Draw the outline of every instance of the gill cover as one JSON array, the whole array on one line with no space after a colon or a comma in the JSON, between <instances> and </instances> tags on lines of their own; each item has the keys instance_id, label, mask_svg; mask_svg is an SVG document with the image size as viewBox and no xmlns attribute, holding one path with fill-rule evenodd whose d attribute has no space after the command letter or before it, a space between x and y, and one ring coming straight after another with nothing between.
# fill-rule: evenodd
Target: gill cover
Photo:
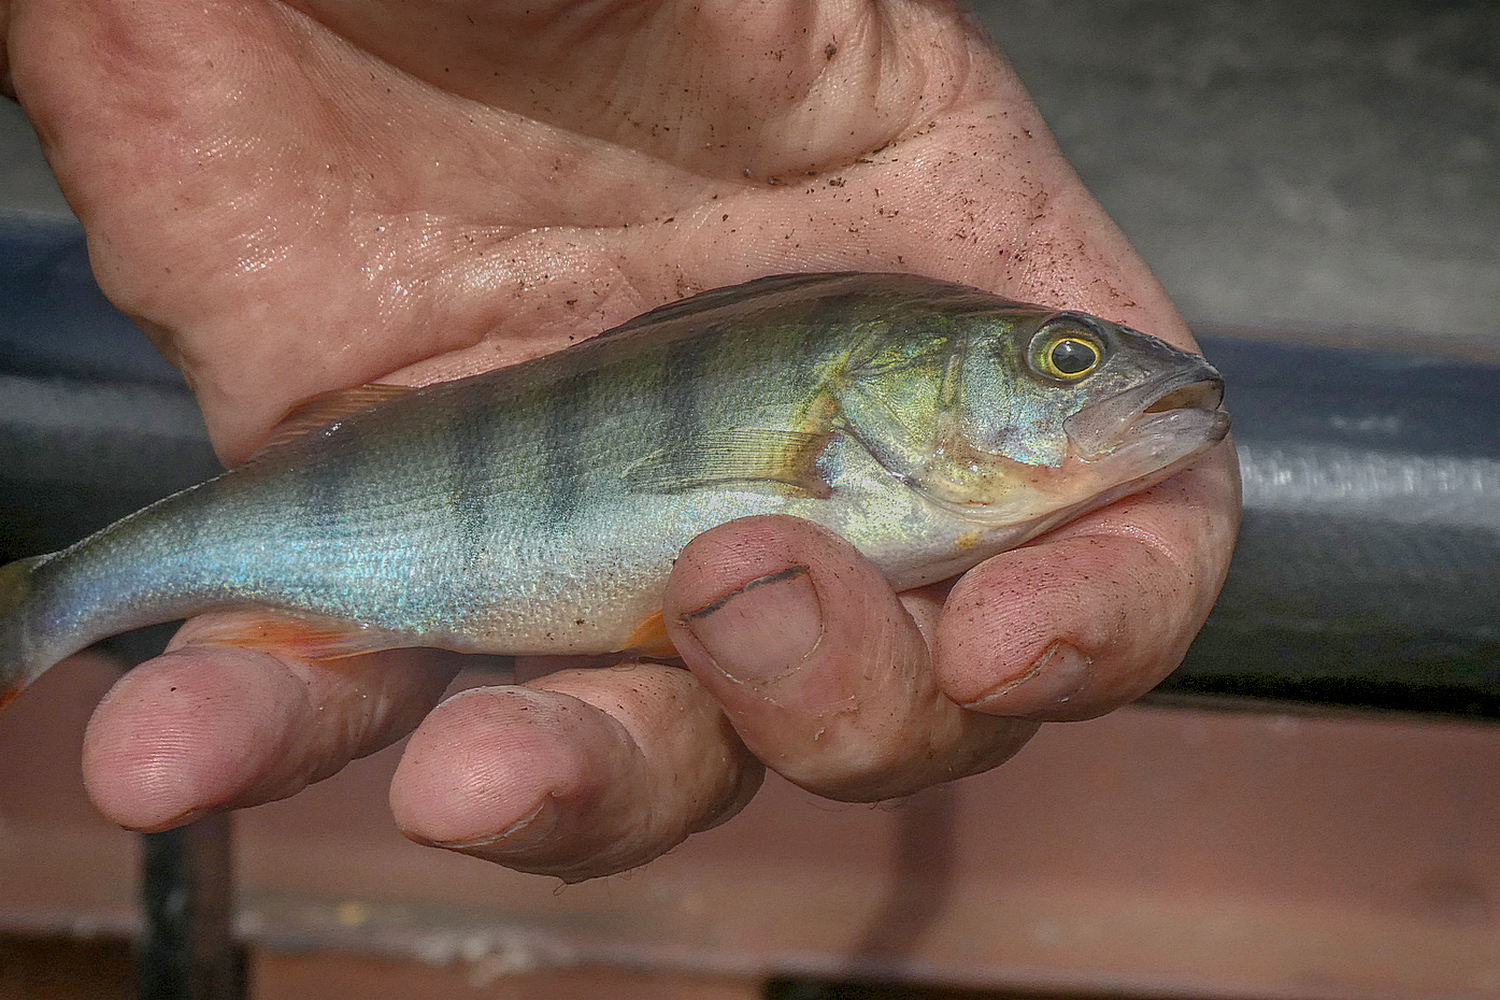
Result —
<instances>
[{"instance_id":1,"label":"gill cover","mask_svg":"<svg viewBox=\"0 0 1500 1000\"><path fill-rule=\"evenodd\" d=\"M1065 462L1108 458L1114 440L1122 440L1134 421L1168 390L1218 376L1199 356L1187 354L1147 336L1085 314L999 302L988 309L938 321L928 316L916 336L908 323L874 330L866 348L852 356L834 391L847 430L889 472L940 505L982 520L1012 520L1050 509L1079 489L1095 486L1095 478L1062 475ZM1218 402L1205 398L1193 402L1202 421ZM1086 428L1089 448L1081 451L1069 430ZM1121 470L1124 480L1152 470Z\"/></svg>"},{"instance_id":2,"label":"gill cover","mask_svg":"<svg viewBox=\"0 0 1500 1000\"><path fill-rule=\"evenodd\" d=\"M855 354L833 389L848 433L863 445L885 469L933 501L971 516L1011 518L1032 508L1040 480L1068 454L1063 421L1072 412L1064 380L1040 378L1027 359L1032 340L1048 323L1051 311L1032 306L998 304L983 312L929 322L919 336L907 324L874 332L865 350ZM1083 373L1066 381L1076 383L1098 365L1098 359L1059 357L1062 363L1082 362Z\"/></svg>"}]
</instances>

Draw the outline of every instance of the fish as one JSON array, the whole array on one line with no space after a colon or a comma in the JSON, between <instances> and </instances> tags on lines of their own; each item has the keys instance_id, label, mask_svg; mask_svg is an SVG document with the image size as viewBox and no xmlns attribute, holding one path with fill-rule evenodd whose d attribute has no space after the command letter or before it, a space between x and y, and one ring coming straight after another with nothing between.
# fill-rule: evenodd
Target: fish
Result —
<instances>
[{"instance_id":1,"label":"fish","mask_svg":"<svg viewBox=\"0 0 1500 1000\"><path fill-rule=\"evenodd\" d=\"M61 551L0 567L0 705L63 658L116 633L212 611L231 612L211 641L290 649L315 660L413 646L516 655L671 652L662 616L663 593L675 559L691 538L710 528L747 515L784 514L813 520L848 539L900 590L935 582L1174 473L1227 435L1223 377L1206 360L1141 332L1082 312L1020 303L962 285L910 274L843 272L778 275L707 292L666 305L559 352L489 372L418 388L375 384L315 398L288 416L283 431L243 464L136 512Z\"/></svg>"}]
</instances>

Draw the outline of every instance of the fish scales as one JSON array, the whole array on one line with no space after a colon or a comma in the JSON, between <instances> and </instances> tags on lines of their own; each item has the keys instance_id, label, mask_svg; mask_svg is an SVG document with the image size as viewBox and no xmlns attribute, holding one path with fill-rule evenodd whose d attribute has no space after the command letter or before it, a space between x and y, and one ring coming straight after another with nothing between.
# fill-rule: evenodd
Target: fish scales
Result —
<instances>
[{"instance_id":1,"label":"fish scales","mask_svg":"<svg viewBox=\"0 0 1500 1000\"><path fill-rule=\"evenodd\" d=\"M507 369L394 395L315 427L208 482L153 505L62 552L0 568L0 680L13 692L61 656L117 631L216 609L251 609L316 637L319 656L406 645L524 654L619 651L630 646L659 607L672 560L695 534L736 517L775 512L807 517L844 534L901 587L941 579L1079 513L1159 479L1225 436L1221 381L1208 363L1137 332L1080 313L1017 304L970 288L913 276L850 273L772 277L671 304L570 349ZM252 630L224 641L260 642Z\"/></svg>"}]
</instances>

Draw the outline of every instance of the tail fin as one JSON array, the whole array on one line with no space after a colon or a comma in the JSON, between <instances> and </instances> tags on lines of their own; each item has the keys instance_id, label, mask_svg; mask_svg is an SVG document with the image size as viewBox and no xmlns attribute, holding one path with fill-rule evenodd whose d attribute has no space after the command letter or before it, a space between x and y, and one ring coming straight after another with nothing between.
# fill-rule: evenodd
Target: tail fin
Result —
<instances>
[{"instance_id":1,"label":"tail fin","mask_svg":"<svg viewBox=\"0 0 1500 1000\"><path fill-rule=\"evenodd\" d=\"M44 555L20 560L0 567L0 708L4 707L52 663L36 663L28 636L29 599L33 589L33 570L45 560Z\"/></svg>"}]
</instances>

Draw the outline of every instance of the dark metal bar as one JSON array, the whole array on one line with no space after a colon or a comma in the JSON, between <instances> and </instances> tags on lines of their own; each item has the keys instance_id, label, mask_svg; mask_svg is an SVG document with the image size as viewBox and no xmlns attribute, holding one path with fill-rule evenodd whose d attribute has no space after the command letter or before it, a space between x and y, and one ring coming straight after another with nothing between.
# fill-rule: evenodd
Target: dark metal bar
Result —
<instances>
[{"instance_id":1,"label":"dark metal bar","mask_svg":"<svg viewBox=\"0 0 1500 1000\"><path fill-rule=\"evenodd\" d=\"M239 1000L245 996L245 955L233 938L232 839L231 816L225 813L204 818L174 830L143 835L143 871L142 898L146 920L144 933L137 943L137 984L141 1000Z\"/></svg>"},{"instance_id":2,"label":"dark metal bar","mask_svg":"<svg viewBox=\"0 0 1500 1000\"><path fill-rule=\"evenodd\" d=\"M1159 690L1179 694L1228 696L1304 704L1500 717L1500 432L1500 365L1477 359L1203 337L1205 349L1225 373L1245 489L1245 516L1231 572L1218 604L1182 668Z\"/></svg>"}]
</instances>

